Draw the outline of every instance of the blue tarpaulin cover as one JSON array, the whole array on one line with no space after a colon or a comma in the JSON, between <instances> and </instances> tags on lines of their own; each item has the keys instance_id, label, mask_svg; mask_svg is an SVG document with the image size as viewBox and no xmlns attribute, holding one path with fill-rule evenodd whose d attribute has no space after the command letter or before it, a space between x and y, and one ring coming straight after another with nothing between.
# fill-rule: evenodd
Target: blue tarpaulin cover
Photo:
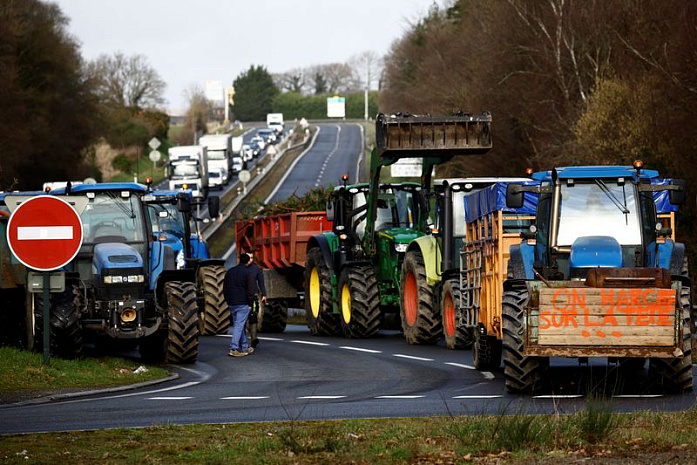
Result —
<instances>
[{"instance_id":1,"label":"blue tarpaulin cover","mask_svg":"<svg viewBox=\"0 0 697 465\"><path fill-rule=\"evenodd\" d=\"M506 206L506 190L508 184L539 185L539 182L533 181L521 183L498 182L486 187L472 192L464 196L465 219L467 223L471 223L489 213L496 211L501 211L529 215L535 215L537 208L538 194L529 192L524 192L524 202L522 207L517 209L510 208Z\"/></svg>"},{"instance_id":2,"label":"blue tarpaulin cover","mask_svg":"<svg viewBox=\"0 0 697 465\"><path fill-rule=\"evenodd\" d=\"M678 211L678 206L671 204L669 200L669 190L654 192L653 194L654 202L656 206L657 213L668 213ZM664 186L669 185L672 179L666 178L651 178L651 184Z\"/></svg>"}]
</instances>

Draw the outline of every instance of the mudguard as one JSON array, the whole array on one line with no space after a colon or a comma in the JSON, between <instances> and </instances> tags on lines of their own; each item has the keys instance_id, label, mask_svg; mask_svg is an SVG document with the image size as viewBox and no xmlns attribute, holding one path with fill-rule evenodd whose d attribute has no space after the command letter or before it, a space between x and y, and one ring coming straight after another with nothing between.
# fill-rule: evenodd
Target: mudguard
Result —
<instances>
[{"instance_id":1,"label":"mudguard","mask_svg":"<svg viewBox=\"0 0 697 465\"><path fill-rule=\"evenodd\" d=\"M510 256L508 264L508 279L523 280L530 280L534 279L534 273L533 268L535 247L525 241L518 244L510 245Z\"/></svg>"},{"instance_id":2,"label":"mudguard","mask_svg":"<svg viewBox=\"0 0 697 465\"><path fill-rule=\"evenodd\" d=\"M423 258L425 267L427 283L432 286L438 284L442 279L439 268L441 261L441 251L435 237L431 235L427 235L414 240L408 245L407 254L411 251L419 250Z\"/></svg>"},{"instance_id":3,"label":"mudguard","mask_svg":"<svg viewBox=\"0 0 697 465\"><path fill-rule=\"evenodd\" d=\"M149 289L153 290L156 288L160 274L165 270L174 269L174 257L172 247L163 243L154 241L150 243L150 262Z\"/></svg>"},{"instance_id":4,"label":"mudguard","mask_svg":"<svg viewBox=\"0 0 697 465\"><path fill-rule=\"evenodd\" d=\"M318 234L314 236L308 241L307 250L308 250L314 247L319 247L324 258L329 268L333 272L334 268L333 251L337 249L338 245L338 238L332 233L324 233L322 234Z\"/></svg>"},{"instance_id":5,"label":"mudguard","mask_svg":"<svg viewBox=\"0 0 697 465\"><path fill-rule=\"evenodd\" d=\"M210 258L209 250L206 242L202 240L202 238L196 234L191 234L190 240L192 252L192 258L199 259L206 259Z\"/></svg>"},{"instance_id":6,"label":"mudguard","mask_svg":"<svg viewBox=\"0 0 697 465\"><path fill-rule=\"evenodd\" d=\"M672 253L670 257L669 270L670 273L673 277L673 279L680 279L684 285L690 286L689 277L683 275L683 268L685 261L685 245L682 243L678 243L673 242L673 246ZM659 257L660 260L660 254Z\"/></svg>"},{"instance_id":7,"label":"mudguard","mask_svg":"<svg viewBox=\"0 0 697 465\"><path fill-rule=\"evenodd\" d=\"M671 239L667 239L664 243L659 243L657 248L655 242L650 243L647 248L648 255L647 260L647 266L652 267L658 267L668 269L673 274L677 274L679 275L682 268L682 262L684 255L684 245L679 244L682 249L682 253L674 251L676 244ZM678 264L676 267L677 273L675 273L672 267L673 260L679 260ZM658 253L658 257L656 257L656 253Z\"/></svg>"}]
</instances>

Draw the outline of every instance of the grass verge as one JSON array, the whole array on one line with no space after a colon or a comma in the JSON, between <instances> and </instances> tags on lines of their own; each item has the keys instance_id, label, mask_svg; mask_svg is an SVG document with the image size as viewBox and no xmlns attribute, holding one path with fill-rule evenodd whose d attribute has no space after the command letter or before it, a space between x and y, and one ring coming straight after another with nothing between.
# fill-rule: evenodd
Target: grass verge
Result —
<instances>
[{"instance_id":1,"label":"grass verge","mask_svg":"<svg viewBox=\"0 0 697 465\"><path fill-rule=\"evenodd\" d=\"M404 419L350 420L307 422L296 421L273 423L183 426L164 425L150 428L6 436L0 438L0 455L6 462L43 464L66 463L156 463L179 464L202 463L233 463L242 459L247 464L310 464L321 463L344 464L399 464L504 463L691 463L697 453L697 411L691 410L685 412L613 414L617 421L610 434L597 441L581 438L582 424L588 420L582 414L534 416L515 415L442 417Z\"/></svg>"},{"instance_id":2,"label":"grass verge","mask_svg":"<svg viewBox=\"0 0 697 465\"><path fill-rule=\"evenodd\" d=\"M163 378L169 375L168 371L158 367L147 366L147 371L135 374L134 371L142 365L136 361L113 357L89 357L77 360L68 360L52 357L49 365L43 365L43 355L3 346L0 350L0 401L14 401L21 398L24 390L30 397L38 391L44 390L102 388L126 385Z\"/></svg>"}]
</instances>

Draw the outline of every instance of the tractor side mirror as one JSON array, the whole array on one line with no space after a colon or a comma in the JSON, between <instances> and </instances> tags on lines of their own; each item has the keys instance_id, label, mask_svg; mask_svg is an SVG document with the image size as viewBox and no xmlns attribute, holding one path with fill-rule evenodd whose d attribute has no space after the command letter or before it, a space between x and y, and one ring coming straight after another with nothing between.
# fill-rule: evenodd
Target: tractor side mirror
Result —
<instances>
[{"instance_id":1,"label":"tractor side mirror","mask_svg":"<svg viewBox=\"0 0 697 465\"><path fill-rule=\"evenodd\" d=\"M326 201L326 214L327 220L334 222L335 216L334 203L331 199Z\"/></svg>"},{"instance_id":2,"label":"tractor side mirror","mask_svg":"<svg viewBox=\"0 0 697 465\"><path fill-rule=\"evenodd\" d=\"M208 209L210 218L217 218L220 212L220 198L216 196L209 196L208 199Z\"/></svg>"},{"instance_id":3,"label":"tractor side mirror","mask_svg":"<svg viewBox=\"0 0 697 465\"><path fill-rule=\"evenodd\" d=\"M506 203L507 207L516 209L522 207L524 203L524 192L520 185L512 184L508 184L506 190Z\"/></svg>"},{"instance_id":4,"label":"tractor side mirror","mask_svg":"<svg viewBox=\"0 0 697 465\"><path fill-rule=\"evenodd\" d=\"M185 213L189 213L191 210L191 204L189 196L185 194L178 194L177 197L177 208L180 212Z\"/></svg>"},{"instance_id":5,"label":"tractor side mirror","mask_svg":"<svg viewBox=\"0 0 697 465\"><path fill-rule=\"evenodd\" d=\"M670 184L677 187L677 189L671 189L669 192L669 200L671 204L676 205L681 205L685 203L686 199L685 185L685 180L681 179L673 179Z\"/></svg>"}]
</instances>

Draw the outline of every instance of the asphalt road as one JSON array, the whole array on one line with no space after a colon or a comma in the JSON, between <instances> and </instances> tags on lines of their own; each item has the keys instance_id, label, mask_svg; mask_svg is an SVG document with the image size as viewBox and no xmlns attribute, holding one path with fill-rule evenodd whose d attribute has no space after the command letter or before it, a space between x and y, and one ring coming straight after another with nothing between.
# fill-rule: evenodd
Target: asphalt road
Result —
<instances>
[{"instance_id":1,"label":"asphalt road","mask_svg":"<svg viewBox=\"0 0 697 465\"><path fill-rule=\"evenodd\" d=\"M442 346L409 346L398 331L381 331L375 339L349 340L338 337L312 337L306 327L290 325L284 334L264 335L255 353L243 358L227 357L228 336L202 337L200 344L199 362L189 366L173 367L182 376L179 380L126 392L93 395L83 398L32 405L0 407L0 434L147 426L154 425L392 417L424 417L432 415L465 415L509 413L569 413L583 408L590 399L605 391L607 404L616 411L648 410L680 410L696 406L695 393L662 395L654 390L645 370L619 377L617 370L599 362L590 366L579 366L575 360L554 359L551 374L559 391L534 397L505 395L501 371L482 372L472 369L472 351L451 351Z\"/></svg>"}]
</instances>

